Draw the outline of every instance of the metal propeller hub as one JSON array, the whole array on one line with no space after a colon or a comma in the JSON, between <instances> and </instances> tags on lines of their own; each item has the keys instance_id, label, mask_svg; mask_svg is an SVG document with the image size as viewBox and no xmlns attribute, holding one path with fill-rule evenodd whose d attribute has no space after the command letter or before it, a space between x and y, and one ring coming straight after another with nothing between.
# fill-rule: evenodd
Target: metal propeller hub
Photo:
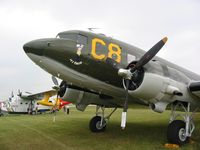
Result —
<instances>
[{"instance_id":1,"label":"metal propeller hub","mask_svg":"<svg viewBox=\"0 0 200 150\"><path fill-rule=\"evenodd\" d=\"M122 69L122 68L118 70L118 75L124 78L125 79L131 80L132 76L132 74L130 70L131 69Z\"/></svg>"}]
</instances>

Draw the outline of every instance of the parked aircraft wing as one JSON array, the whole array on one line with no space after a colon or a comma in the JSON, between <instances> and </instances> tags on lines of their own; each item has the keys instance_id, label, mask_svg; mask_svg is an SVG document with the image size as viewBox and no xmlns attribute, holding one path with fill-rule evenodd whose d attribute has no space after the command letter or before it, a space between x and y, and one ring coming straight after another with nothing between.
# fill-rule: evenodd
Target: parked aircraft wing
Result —
<instances>
[{"instance_id":1,"label":"parked aircraft wing","mask_svg":"<svg viewBox=\"0 0 200 150\"><path fill-rule=\"evenodd\" d=\"M51 90L47 91L39 93L29 95L25 96L24 95L20 96L24 99L29 100L39 100L43 99L45 95L48 95L49 97L53 96L57 94L57 91L55 90Z\"/></svg>"}]
</instances>

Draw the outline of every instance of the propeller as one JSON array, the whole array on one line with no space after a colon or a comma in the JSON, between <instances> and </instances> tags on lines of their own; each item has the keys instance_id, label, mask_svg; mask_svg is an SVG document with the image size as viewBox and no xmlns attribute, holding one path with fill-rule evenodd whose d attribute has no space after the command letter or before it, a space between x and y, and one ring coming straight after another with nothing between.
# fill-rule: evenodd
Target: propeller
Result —
<instances>
[{"instance_id":1,"label":"propeller","mask_svg":"<svg viewBox=\"0 0 200 150\"><path fill-rule=\"evenodd\" d=\"M58 86L59 86L58 81L55 76L52 76L52 80L55 85Z\"/></svg>"},{"instance_id":2,"label":"propeller","mask_svg":"<svg viewBox=\"0 0 200 150\"><path fill-rule=\"evenodd\" d=\"M20 89L18 89L18 96L21 97L22 95L22 91L21 93Z\"/></svg>"},{"instance_id":3,"label":"propeller","mask_svg":"<svg viewBox=\"0 0 200 150\"><path fill-rule=\"evenodd\" d=\"M8 99L11 103L13 96L14 98L14 94L12 90L11 95Z\"/></svg>"},{"instance_id":4,"label":"propeller","mask_svg":"<svg viewBox=\"0 0 200 150\"><path fill-rule=\"evenodd\" d=\"M11 93L11 98L15 97L14 96L13 90Z\"/></svg>"},{"instance_id":5,"label":"propeller","mask_svg":"<svg viewBox=\"0 0 200 150\"><path fill-rule=\"evenodd\" d=\"M160 49L164 46L168 39L169 38L165 37L157 43L141 57L134 66L130 68L124 69L121 66L120 68L120 64L111 58L107 58L106 61L106 63L113 67L114 69L118 70L118 75L124 78L125 84L125 100L123 108L122 116L121 121L121 125L122 129L124 129L126 125L126 115L128 107L128 92L130 85L133 79L135 81L137 79L138 75L138 70L139 70L145 65L158 53Z\"/></svg>"},{"instance_id":6,"label":"propeller","mask_svg":"<svg viewBox=\"0 0 200 150\"><path fill-rule=\"evenodd\" d=\"M53 87L51 87L57 91L55 103L52 108L54 113L53 123L54 121L55 123L56 118L56 114L58 107L57 109L57 105L59 97L59 93L60 89L58 81L55 76L52 76L52 80L55 86Z\"/></svg>"},{"instance_id":7,"label":"propeller","mask_svg":"<svg viewBox=\"0 0 200 150\"><path fill-rule=\"evenodd\" d=\"M53 88L54 89L57 91L55 103L53 107L54 115L54 119L53 120L55 123L56 113L58 109L59 111L59 107L60 107L58 103L59 99L59 97L62 97L65 93L65 91L67 87L67 83L64 81L61 82L59 86L59 84L58 81L55 76L52 76L52 80L55 85Z\"/></svg>"}]
</instances>

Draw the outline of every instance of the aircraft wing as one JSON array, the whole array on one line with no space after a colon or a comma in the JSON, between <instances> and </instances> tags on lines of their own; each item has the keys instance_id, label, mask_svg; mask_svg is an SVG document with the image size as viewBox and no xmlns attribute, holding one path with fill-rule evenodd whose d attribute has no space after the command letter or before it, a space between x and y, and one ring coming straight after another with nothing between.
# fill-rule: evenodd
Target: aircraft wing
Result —
<instances>
[{"instance_id":1,"label":"aircraft wing","mask_svg":"<svg viewBox=\"0 0 200 150\"><path fill-rule=\"evenodd\" d=\"M21 98L28 100L38 100L43 99L45 95L49 95L50 97L56 95L57 93L57 91L55 90L51 90L47 91L34 94L29 95L25 96L27 95L22 95Z\"/></svg>"},{"instance_id":2,"label":"aircraft wing","mask_svg":"<svg viewBox=\"0 0 200 150\"><path fill-rule=\"evenodd\" d=\"M192 82L189 84L189 88L190 92L199 97L200 97L200 81L194 81L196 82Z\"/></svg>"}]
</instances>

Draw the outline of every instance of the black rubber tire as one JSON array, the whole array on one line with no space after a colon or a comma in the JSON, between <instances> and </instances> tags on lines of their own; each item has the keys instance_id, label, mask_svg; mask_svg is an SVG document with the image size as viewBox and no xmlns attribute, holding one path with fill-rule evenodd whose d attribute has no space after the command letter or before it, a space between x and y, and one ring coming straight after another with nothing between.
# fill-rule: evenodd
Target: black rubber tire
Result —
<instances>
[{"instance_id":1,"label":"black rubber tire","mask_svg":"<svg viewBox=\"0 0 200 150\"><path fill-rule=\"evenodd\" d=\"M181 120L175 120L169 124L167 130L167 139L169 143L174 144L182 145L188 143L189 139L189 137L186 137L185 140L181 140L179 136L179 133L181 129L185 129L185 122Z\"/></svg>"},{"instance_id":2,"label":"black rubber tire","mask_svg":"<svg viewBox=\"0 0 200 150\"><path fill-rule=\"evenodd\" d=\"M90 121L89 125L89 129L93 132L104 132L106 128L106 122L104 120L104 124L105 124L102 128L97 128L97 122L98 124L101 120L101 117L100 116L97 116L93 117Z\"/></svg>"}]
</instances>

